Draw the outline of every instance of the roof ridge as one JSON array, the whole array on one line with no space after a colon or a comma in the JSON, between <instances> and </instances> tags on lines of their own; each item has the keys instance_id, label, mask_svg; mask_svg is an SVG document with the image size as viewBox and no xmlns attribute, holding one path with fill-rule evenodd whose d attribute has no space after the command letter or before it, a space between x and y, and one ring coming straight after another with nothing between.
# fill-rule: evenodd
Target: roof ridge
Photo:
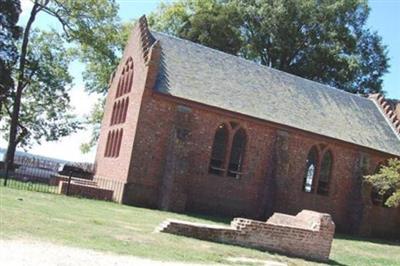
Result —
<instances>
[{"instance_id":1,"label":"roof ridge","mask_svg":"<svg viewBox=\"0 0 400 266\"><path fill-rule=\"evenodd\" d=\"M187 42L193 45L194 45L228 56L233 57L251 64L253 64L259 67L264 68L290 76L294 77L294 78L303 80L303 81L315 83L319 85L319 86L323 86L324 88L333 90L336 92L346 94L350 96L355 98L364 100L369 101L369 99L363 96L363 95L351 93L347 91L339 89L323 83L305 78L298 76L294 74L277 69L269 66L263 65L251 60L235 55L224 52L192 41L175 36L164 32L160 32L152 30L149 31L152 32L166 36L172 38L182 41Z\"/></svg>"},{"instance_id":2,"label":"roof ridge","mask_svg":"<svg viewBox=\"0 0 400 266\"><path fill-rule=\"evenodd\" d=\"M149 29L146 17L145 15L144 15L139 18L138 23L140 38L140 42L142 49L142 55L146 63L149 59L149 56L150 50L155 41L154 38Z\"/></svg>"},{"instance_id":3,"label":"roof ridge","mask_svg":"<svg viewBox=\"0 0 400 266\"><path fill-rule=\"evenodd\" d=\"M388 103L388 102L382 94L378 93L374 94L370 94L368 98L374 101L387 120L388 122L394 130L396 134L399 138L400 140L400 111L396 111L396 109L392 107L392 105Z\"/></svg>"}]
</instances>

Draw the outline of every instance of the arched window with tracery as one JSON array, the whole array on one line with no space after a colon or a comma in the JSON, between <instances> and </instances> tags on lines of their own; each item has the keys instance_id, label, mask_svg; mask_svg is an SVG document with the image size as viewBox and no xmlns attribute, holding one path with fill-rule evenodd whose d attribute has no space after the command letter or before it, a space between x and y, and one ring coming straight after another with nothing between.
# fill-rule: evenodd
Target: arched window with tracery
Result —
<instances>
[{"instance_id":1,"label":"arched window with tracery","mask_svg":"<svg viewBox=\"0 0 400 266\"><path fill-rule=\"evenodd\" d=\"M219 175L223 175L225 170L224 167L226 154L227 144L229 136L229 132L226 124L222 124L218 126L218 127L215 134L212 148L211 159L209 168L209 172L213 174Z\"/></svg>"},{"instance_id":2,"label":"arched window with tracery","mask_svg":"<svg viewBox=\"0 0 400 266\"><path fill-rule=\"evenodd\" d=\"M130 92L132 87L134 71L134 65L133 61L131 57L129 57L126 62L121 72L118 82L115 98L117 98L125 94Z\"/></svg>"},{"instance_id":3,"label":"arched window with tracery","mask_svg":"<svg viewBox=\"0 0 400 266\"><path fill-rule=\"evenodd\" d=\"M318 186L317 193L323 195L328 195L329 193L329 186L331 174L332 164L333 159L332 158L332 154L328 149L323 155L321 162L321 166L319 174L318 182Z\"/></svg>"},{"instance_id":4,"label":"arched window with tracery","mask_svg":"<svg viewBox=\"0 0 400 266\"><path fill-rule=\"evenodd\" d=\"M241 175L243 163L245 147L246 143L246 134L244 130L245 129L240 128L235 132L232 143L229 163L228 170L228 174L226 175L233 177L238 177Z\"/></svg>"},{"instance_id":5,"label":"arched window with tracery","mask_svg":"<svg viewBox=\"0 0 400 266\"><path fill-rule=\"evenodd\" d=\"M317 169L318 155L318 151L316 147L312 147L308 154L306 162L306 166L305 171L303 185L303 191L308 192L313 192L314 182L316 174Z\"/></svg>"},{"instance_id":6,"label":"arched window with tracery","mask_svg":"<svg viewBox=\"0 0 400 266\"><path fill-rule=\"evenodd\" d=\"M247 136L245 130L239 126L239 123L235 122L231 122L225 123L219 125L217 129L215 134L212 148L211 159L209 169L209 173L223 176L227 176L239 178L243 174L242 171L244 160L245 149L247 141Z\"/></svg>"}]
</instances>

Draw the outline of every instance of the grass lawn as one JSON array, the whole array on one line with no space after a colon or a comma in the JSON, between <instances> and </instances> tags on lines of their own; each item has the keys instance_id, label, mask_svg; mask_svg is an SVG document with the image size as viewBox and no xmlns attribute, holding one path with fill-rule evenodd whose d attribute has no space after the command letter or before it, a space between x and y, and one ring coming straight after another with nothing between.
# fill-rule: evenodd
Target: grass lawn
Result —
<instances>
[{"instance_id":1,"label":"grass lawn","mask_svg":"<svg viewBox=\"0 0 400 266\"><path fill-rule=\"evenodd\" d=\"M233 246L214 243L162 233L152 233L155 227L168 218L174 218L197 222L218 223L223 223L228 221L190 215L182 215L173 213L126 206L108 202L74 198L65 196L0 187L0 239L14 239L19 238L44 240L59 244L144 257L166 261L177 261L198 262L208 264L223 263L230 264L225 258L232 257L243 257L284 262L290 265L316 265L313 262L255 250ZM338 236L334 239L330 264L335 265L400 265L400 243L395 243Z\"/></svg>"}]
</instances>

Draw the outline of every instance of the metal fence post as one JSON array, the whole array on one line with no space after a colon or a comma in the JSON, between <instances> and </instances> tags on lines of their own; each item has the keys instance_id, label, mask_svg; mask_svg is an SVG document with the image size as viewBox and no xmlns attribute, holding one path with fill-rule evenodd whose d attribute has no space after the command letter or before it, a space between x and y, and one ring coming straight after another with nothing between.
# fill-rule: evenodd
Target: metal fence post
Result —
<instances>
[{"instance_id":1,"label":"metal fence post","mask_svg":"<svg viewBox=\"0 0 400 266\"><path fill-rule=\"evenodd\" d=\"M69 195L69 191L72 177L72 171L70 171L69 174L68 183L67 184L67 188L66 195L68 196Z\"/></svg>"}]
</instances>

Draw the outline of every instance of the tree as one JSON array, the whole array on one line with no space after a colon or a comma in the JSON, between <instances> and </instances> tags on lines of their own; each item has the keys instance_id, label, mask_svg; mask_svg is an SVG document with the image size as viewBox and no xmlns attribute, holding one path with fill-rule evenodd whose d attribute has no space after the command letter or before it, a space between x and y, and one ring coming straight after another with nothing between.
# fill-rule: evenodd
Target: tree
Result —
<instances>
[{"instance_id":1,"label":"tree","mask_svg":"<svg viewBox=\"0 0 400 266\"><path fill-rule=\"evenodd\" d=\"M107 52L107 47L103 45L104 37L103 33L117 24L117 7L114 1L98 0L77 1L55 0L34 0L30 14L23 32L23 36L20 46L18 68L14 70L16 83L13 93L7 101L12 107L8 106L10 118L9 129L9 139L5 162L6 170L6 176L13 163L16 146L23 141L28 134L34 132L34 139L39 140L42 136L49 140L53 140L70 133L77 129L79 125L68 112L69 99L66 87L72 82L67 70L67 66L71 59L64 43L83 49L90 47L93 53L103 54ZM59 35L54 32L39 34L32 30L33 23L39 14L47 14L58 22L64 33ZM31 100L30 104L23 105ZM40 49L35 49L37 44Z\"/></svg>"},{"instance_id":2,"label":"tree","mask_svg":"<svg viewBox=\"0 0 400 266\"><path fill-rule=\"evenodd\" d=\"M68 93L72 85L72 78L68 71L68 68L74 57L70 50L64 47L63 40L55 31L47 32L35 30L30 33L30 45L27 51L26 58L26 73L29 78L29 83L24 90L23 101L21 101L20 111L18 119L18 126L20 130L15 143L25 146L29 146L34 142L40 143L42 139L49 141L56 140L73 132L77 129L81 128L79 122L71 112L70 99ZM7 107L12 105L11 99L7 98L5 114L9 114L7 123L2 126L1 130L6 131L11 122L11 110Z\"/></svg>"},{"instance_id":3,"label":"tree","mask_svg":"<svg viewBox=\"0 0 400 266\"><path fill-rule=\"evenodd\" d=\"M157 11L149 16L149 23L154 29L184 38L207 46L216 49L232 54L237 54L243 45L240 33L240 28L241 22L240 15L237 8L232 4L224 3L228 1L208 0L189 0L185 1L181 1L171 4L165 4L161 3Z\"/></svg>"},{"instance_id":4,"label":"tree","mask_svg":"<svg viewBox=\"0 0 400 266\"><path fill-rule=\"evenodd\" d=\"M6 98L9 97L11 91L14 84L12 77L12 69L16 62L18 57L17 48L15 42L20 36L21 28L15 24L17 24L20 12L21 12L20 3L19 1L11 0L0 0L0 71L0 113L3 108L3 105ZM0 122L2 118L0 115Z\"/></svg>"},{"instance_id":5,"label":"tree","mask_svg":"<svg viewBox=\"0 0 400 266\"><path fill-rule=\"evenodd\" d=\"M100 94L101 97L93 108L90 115L85 120L86 126L90 127L92 132L90 140L86 143L82 143L80 148L83 153L89 152L91 148L95 146L99 137L100 129L105 102L105 96L108 91L110 76L117 66L120 60L124 48L135 21L131 22L126 22L116 27L115 26L103 32L103 38L102 43L105 53L94 53L92 47L87 46L79 51L79 55L86 64L86 69L83 74L85 82L85 90L90 93L95 93Z\"/></svg>"},{"instance_id":6,"label":"tree","mask_svg":"<svg viewBox=\"0 0 400 266\"><path fill-rule=\"evenodd\" d=\"M400 206L400 160L396 158L394 159L389 159L387 165L383 165L375 175L369 175L364 177L365 181L373 186L381 196L389 194L390 195L385 202L384 202L386 206L391 207L396 207Z\"/></svg>"},{"instance_id":7,"label":"tree","mask_svg":"<svg viewBox=\"0 0 400 266\"><path fill-rule=\"evenodd\" d=\"M104 97L98 101L93 108L90 114L86 119L86 124L90 126L91 128L91 139L86 143L82 143L80 147L82 153L88 153L91 149L91 148L95 146L98 140L100 132L100 127L103 116L104 109L105 103L105 97Z\"/></svg>"},{"instance_id":8,"label":"tree","mask_svg":"<svg viewBox=\"0 0 400 266\"><path fill-rule=\"evenodd\" d=\"M369 11L367 2L363 0L326 0L322 1L308 0L299 1L295 0L273 0L269 1L249 0L181 0L173 3L162 5L159 11L151 15L149 21L153 28L215 48L253 60L265 65L350 92L363 94L380 92L382 88L382 75L387 72L388 66L387 50L378 34L369 30L365 26Z\"/></svg>"}]
</instances>

